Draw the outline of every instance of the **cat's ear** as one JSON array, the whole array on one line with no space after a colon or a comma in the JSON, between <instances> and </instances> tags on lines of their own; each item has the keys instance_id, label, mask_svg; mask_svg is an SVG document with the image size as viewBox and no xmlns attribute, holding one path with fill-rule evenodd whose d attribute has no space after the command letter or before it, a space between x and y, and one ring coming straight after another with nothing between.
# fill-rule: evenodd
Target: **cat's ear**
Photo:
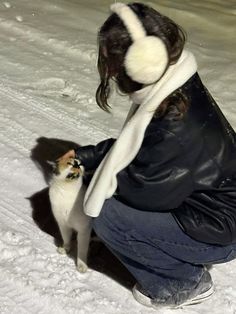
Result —
<instances>
[{"instance_id":1,"label":"cat's ear","mask_svg":"<svg viewBox=\"0 0 236 314\"><path fill-rule=\"evenodd\" d=\"M57 162L53 161L51 161L47 160L47 164L49 164L53 170L55 170L57 166Z\"/></svg>"}]
</instances>

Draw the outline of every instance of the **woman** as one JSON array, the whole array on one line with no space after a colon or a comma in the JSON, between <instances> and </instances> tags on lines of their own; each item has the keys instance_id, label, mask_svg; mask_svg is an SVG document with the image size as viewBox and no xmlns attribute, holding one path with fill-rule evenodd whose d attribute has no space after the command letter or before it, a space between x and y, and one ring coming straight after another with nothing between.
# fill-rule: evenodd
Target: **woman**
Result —
<instances>
[{"instance_id":1,"label":"woman","mask_svg":"<svg viewBox=\"0 0 236 314\"><path fill-rule=\"evenodd\" d=\"M235 176L236 156L235 133L200 80L194 56L189 52L184 50L185 37L183 31L174 22L147 6L140 3L134 3L127 5L117 3L111 6L112 13L102 26L98 34L99 52L98 65L101 81L96 94L97 103L103 109L108 111L109 107L110 80L114 80L120 90L134 101L118 140L108 139L95 146L89 145L67 153L61 158L76 157L84 166L87 171L95 171L87 191L84 202L84 212L93 217L93 227L98 235L134 276L138 280L132 292L136 300L145 305L159 309L163 307L174 308L201 302L209 298L213 292L213 283L205 265L229 261L236 257L236 181Z\"/></svg>"}]
</instances>

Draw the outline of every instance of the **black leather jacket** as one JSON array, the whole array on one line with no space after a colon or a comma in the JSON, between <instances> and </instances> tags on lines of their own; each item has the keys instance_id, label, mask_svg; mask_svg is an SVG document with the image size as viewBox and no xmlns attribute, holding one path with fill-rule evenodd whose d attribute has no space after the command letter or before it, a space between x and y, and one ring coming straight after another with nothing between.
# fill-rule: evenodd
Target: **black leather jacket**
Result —
<instances>
[{"instance_id":1,"label":"black leather jacket","mask_svg":"<svg viewBox=\"0 0 236 314\"><path fill-rule=\"evenodd\" d=\"M181 88L186 94L190 101L190 107L182 120L175 120L177 107L173 107L163 118L153 118L146 130L142 145L136 157L129 166L120 172L117 177L118 181L117 198L135 208L145 211L171 211L178 223L185 232L196 240L214 244L224 245L236 242L236 138L235 133L202 83L199 77L196 73ZM87 170L94 170L98 165L113 143L115 139L109 139L94 146L80 147L76 152L77 158L81 160Z\"/></svg>"}]
</instances>

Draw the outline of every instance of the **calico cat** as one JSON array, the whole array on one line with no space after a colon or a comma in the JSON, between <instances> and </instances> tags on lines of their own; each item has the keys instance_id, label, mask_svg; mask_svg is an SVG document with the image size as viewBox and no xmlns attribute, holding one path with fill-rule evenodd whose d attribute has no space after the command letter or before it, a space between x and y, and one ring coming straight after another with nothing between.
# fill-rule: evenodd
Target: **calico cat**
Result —
<instances>
[{"instance_id":1,"label":"calico cat","mask_svg":"<svg viewBox=\"0 0 236 314\"><path fill-rule=\"evenodd\" d=\"M73 230L77 232L77 270L82 273L87 271L87 258L91 229L91 218L85 215L83 211L83 201L86 188L83 184L84 167L80 165L79 161L73 158L69 158L65 160L59 160L53 163L53 174L49 188L49 196L53 214L58 224L63 241L63 245L57 249L60 254L66 254L71 249L71 238Z\"/></svg>"}]
</instances>

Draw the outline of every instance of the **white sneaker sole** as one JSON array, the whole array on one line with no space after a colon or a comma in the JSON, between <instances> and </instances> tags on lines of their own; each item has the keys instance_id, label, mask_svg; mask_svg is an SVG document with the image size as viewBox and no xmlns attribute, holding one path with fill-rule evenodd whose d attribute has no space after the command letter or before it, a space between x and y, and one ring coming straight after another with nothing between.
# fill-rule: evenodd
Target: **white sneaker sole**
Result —
<instances>
[{"instance_id":1,"label":"white sneaker sole","mask_svg":"<svg viewBox=\"0 0 236 314\"><path fill-rule=\"evenodd\" d=\"M146 307L151 307L155 309L165 308L168 309L177 309L182 308L186 306L197 304L207 300L211 297L214 292L214 289L212 285L208 290L201 294L191 299L190 299L179 305L175 306L160 304L156 303L158 304L153 303L151 299L140 292L136 287L136 285L135 285L132 291L134 297L136 301L143 305L148 306Z\"/></svg>"}]
</instances>

